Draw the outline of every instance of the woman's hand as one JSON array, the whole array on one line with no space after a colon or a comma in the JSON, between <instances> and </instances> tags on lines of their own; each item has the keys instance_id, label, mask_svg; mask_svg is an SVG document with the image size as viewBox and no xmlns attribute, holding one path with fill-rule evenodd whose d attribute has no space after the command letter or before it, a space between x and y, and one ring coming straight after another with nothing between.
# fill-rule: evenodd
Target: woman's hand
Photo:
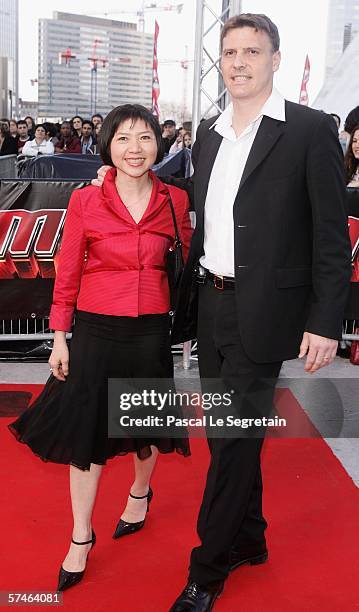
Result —
<instances>
[{"instance_id":1,"label":"woman's hand","mask_svg":"<svg viewBox=\"0 0 359 612\"><path fill-rule=\"evenodd\" d=\"M93 186L100 187L102 186L107 171L111 169L111 166L106 165L102 165L97 171L97 175L98 175L96 179L92 179L91 183Z\"/></svg>"},{"instance_id":2,"label":"woman's hand","mask_svg":"<svg viewBox=\"0 0 359 612\"><path fill-rule=\"evenodd\" d=\"M54 377L61 381L65 381L67 376L69 372L69 352L66 341L66 333L62 331L55 331L53 349L48 362Z\"/></svg>"}]
</instances>

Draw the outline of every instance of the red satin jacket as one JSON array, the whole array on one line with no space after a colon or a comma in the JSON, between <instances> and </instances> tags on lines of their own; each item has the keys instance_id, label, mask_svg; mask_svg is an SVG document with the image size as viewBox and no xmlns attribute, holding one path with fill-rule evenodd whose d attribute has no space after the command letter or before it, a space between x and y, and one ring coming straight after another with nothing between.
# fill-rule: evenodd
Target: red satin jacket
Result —
<instances>
[{"instance_id":1,"label":"red satin jacket","mask_svg":"<svg viewBox=\"0 0 359 612\"><path fill-rule=\"evenodd\" d=\"M153 185L149 203L139 223L135 222L120 198L115 185L116 168L107 171L102 188L90 186L74 191L70 200L63 234L50 316L50 329L70 331L75 307L81 310L101 314L137 317L144 314L161 314L169 311L169 290L165 263L166 255L174 240L174 227L167 192L170 191L175 211L180 237L183 244L183 255L187 257L192 232L190 223L188 195L183 191L173 186L164 185L151 171Z\"/></svg>"}]
</instances>

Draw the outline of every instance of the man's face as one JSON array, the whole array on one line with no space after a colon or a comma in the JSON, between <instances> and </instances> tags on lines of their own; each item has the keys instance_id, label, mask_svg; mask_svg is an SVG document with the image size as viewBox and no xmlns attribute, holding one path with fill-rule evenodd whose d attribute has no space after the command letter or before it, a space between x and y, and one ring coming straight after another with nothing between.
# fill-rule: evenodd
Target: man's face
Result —
<instances>
[{"instance_id":1,"label":"man's face","mask_svg":"<svg viewBox=\"0 0 359 612\"><path fill-rule=\"evenodd\" d=\"M24 124L20 124L17 129L19 135L22 139L28 137L28 127L26 123L22 123Z\"/></svg>"},{"instance_id":2,"label":"man's face","mask_svg":"<svg viewBox=\"0 0 359 612\"><path fill-rule=\"evenodd\" d=\"M250 27L231 29L224 38L221 59L221 67L225 84L233 100L253 100L271 92L273 84L273 73L278 70L281 58L279 51L273 52L271 40L266 32L258 31Z\"/></svg>"},{"instance_id":3,"label":"man's face","mask_svg":"<svg viewBox=\"0 0 359 612\"><path fill-rule=\"evenodd\" d=\"M65 139L70 137L71 135L71 127L69 123L64 123L61 125L60 132L62 137L65 138Z\"/></svg>"},{"instance_id":4,"label":"man's face","mask_svg":"<svg viewBox=\"0 0 359 612\"><path fill-rule=\"evenodd\" d=\"M82 134L85 138L89 138L89 137L92 133L92 129L91 125L85 123L82 127Z\"/></svg>"},{"instance_id":5,"label":"man's face","mask_svg":"<svg viewBox=\"0 0 359 612\"><path fill-rule=\"evenodd\" d=\"M165 125L163 129L163 137L166 138L173 138L175 135L175 126L173 125Z\"/></svg>"}]
</instances>

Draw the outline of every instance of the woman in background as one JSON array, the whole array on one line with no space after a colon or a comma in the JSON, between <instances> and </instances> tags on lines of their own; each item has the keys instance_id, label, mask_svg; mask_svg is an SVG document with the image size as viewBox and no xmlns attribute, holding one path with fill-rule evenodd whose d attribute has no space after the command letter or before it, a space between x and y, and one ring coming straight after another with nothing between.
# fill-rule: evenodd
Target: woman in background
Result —
<instances>
[{"instance_id":1,"label":"woman in background","mask_svg":"<svg viewBox=\"0 0 359 612\"><path fill-rule=\"evenodd\" d=\"M8 123L0 122L0 156L10 155L14 154L17 155L18 153L17 141L10 134Z\"/></svg>"},{"instance_id":2,"label":"woman in background","mask_svg":"<svg viewBox=\"0 0 359 612\"><path fill-rule=\"evenodd\" d=\"M192 142L191 133L187 131L186 131L182 133L184 134L178 136L175 142L171 147L169 151L170 155L175 153L184 148L188 148L191 149Z\"/></svg>"},{"instance_id":3,"label":"woman in background","mask_svg":"<svg viewBox=\"0 0 359 612\"><path fill-rule=\"evenodd\" d=\"M32 140L28 140L24 145L22 149L22 155L29 157L33 157L39 155L50 155L54 154L54 147L53 143L49 140L47 140L46 133L46 128L43 124L39 124L35 126L35 138Z\"/></svg>"},{"instance_id":4,"label":"woman in background","mask_svg":"<svg viewBox=\"0 0 359 612\"><path fill-rule=\"evenodd\" d=\"M349 187L359 187L359 123L351 133L349 142L347 150L345 157L345 165L347 185Z\"/></svg>"},{"instance_id":5,"label":"woman in background","mask_svg":"<svg viewBox=\"0 0 359 612\"><path fill-rule=\"evenodd\" d=\"M78 116L74 116L70 121L72 129L73 129L74 135L81 139L82 133L82 129L83 121L82 117Z\"/></svg>"}]
</instances>

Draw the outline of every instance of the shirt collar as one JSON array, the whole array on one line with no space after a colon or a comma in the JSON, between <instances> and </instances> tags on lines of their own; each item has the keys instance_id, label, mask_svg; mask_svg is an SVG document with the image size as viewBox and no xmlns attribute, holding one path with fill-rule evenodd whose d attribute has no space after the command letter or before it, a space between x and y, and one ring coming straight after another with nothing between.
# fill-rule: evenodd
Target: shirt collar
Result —
<instances>
[{"instance_id":1,"label":"shirt collar","mask_svg":"<svg viewBox=\"0 0 359 612\"><path fill-rule=\"evenodd\" d=\"M284 122L286 121L285 108L285 99L274 87L271 93L258 115L252 122L253 124L259 117L266 116ZM230 103L209 129L215 128L220 133L226 129L231 128L232 124L233 110L233 104Z\"/></svg>"}]
</instances>

